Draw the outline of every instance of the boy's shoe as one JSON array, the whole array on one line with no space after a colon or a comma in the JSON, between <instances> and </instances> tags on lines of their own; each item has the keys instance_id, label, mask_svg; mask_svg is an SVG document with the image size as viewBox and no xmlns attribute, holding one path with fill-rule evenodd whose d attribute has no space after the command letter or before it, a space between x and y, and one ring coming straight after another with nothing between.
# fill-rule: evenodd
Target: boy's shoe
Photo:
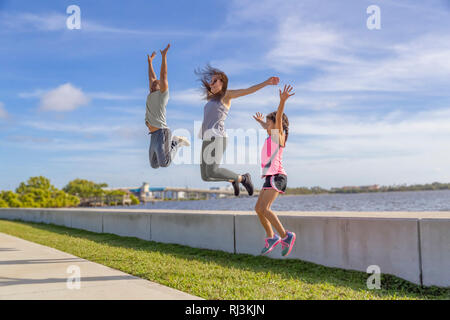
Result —
<instances>
[{"instance_id":1,"label":"boy's shoe","mask_svg":"<svg viewBox=\"0 0 450 320\"><path fill-rule=\"evenodd\" d=\"M237 181L233 181L232 183L233 189L234 187L234 192L235 196L239 196L240 192L239 183Z\"/></svg>"},{"instance_id":2,"label":"boy's shoe","mask_svg":"<svg viewBox=\"0 0 450 320\"><path fill-rule=\"evenodd\" d=\"M273 238L266 238L265 241L265 246L262 251L261 254L261 255L265 255L271 252L277 245L281 243L281 239L276 233Z\"/></svg>"},{"instance_id":3,"label":"boy's shoe","mask_svg":"<svg viewBox=\"0 0 450 320\"><path fill-rule=\"evenodd\" d=\"M281 240L282 248L282 256L288 256L291 252L291 251L296 239L296 234L292 232L286 231L287 236L286 237L286 238Z\"/></svg>"},{"instance_id":4,"label":"boy's shoe","mask_svg":"<svg viewBox=\"0 0 450 320\"><path fill-rule=\"evenodd\" d=\"M182 136L174 136L173 139L175 141L179 144L179 146L183 147L184 146L188 147L190 146L190 142L189 141L186 137Z\"/></svg>"},{"instance_id":5,"label":"boy's shoe","mask_svg":"<svg viewBox=\"0 0 450 320\"><path fill-rule=\"evenodd\" d=\"M247 191L250 197L251 196L252 196L254 192L254 187L252 182L251 177L249 173L247 173L241 176L243 177L242 182L241 182Z\"/></svg>"}]
</instances>

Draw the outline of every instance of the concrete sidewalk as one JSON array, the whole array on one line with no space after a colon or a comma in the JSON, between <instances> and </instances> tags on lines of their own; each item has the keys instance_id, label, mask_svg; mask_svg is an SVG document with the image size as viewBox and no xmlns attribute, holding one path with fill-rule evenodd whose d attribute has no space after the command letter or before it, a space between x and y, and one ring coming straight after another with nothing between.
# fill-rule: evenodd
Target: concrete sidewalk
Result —
<instances>
[{"instance_id":1,"label":"concrete sidewalk","mask_svg":"<svg viewBox=\"0 0 450 320\"><path fill-rule=\"evenodd\" d=\"M90 300L195 300L199 300L199 298L168 287L135 277L108 267L82 259L72 255L54 249L17 238L0 232L0 300ZM80 270L80 289L68 289L68 278L74 278L75 270ZM69 286L75 286L74 282L70 281Z\"/></svg>"}]
</instances>

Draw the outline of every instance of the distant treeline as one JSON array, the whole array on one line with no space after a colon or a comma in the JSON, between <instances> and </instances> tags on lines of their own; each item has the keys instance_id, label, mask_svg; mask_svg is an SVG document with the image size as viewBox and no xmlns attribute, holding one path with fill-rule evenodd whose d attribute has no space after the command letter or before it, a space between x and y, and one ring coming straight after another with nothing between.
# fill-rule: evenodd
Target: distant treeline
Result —
<instances>
[{"instance_id":1,"label":"distant treeline","mask_svg":"<svg viewBox=\"0 0 450 320\"><path fill-rule=\"evenodd\" d=\"M79 205L81 199L92 197L104 197L113 199L128 194L124 191L117 190L111 191L106 191L102 189L108 186L103 183L98 184L87 180L77 179L70 182L61 190L58 189L51 184L49 179L41 176L29 178L27 182L22 182L15 192L11 191L0 191L0 208L52 208L75 207ZM139 204L139 200L133 195L129 195L133 204ZM106 204L112 206L121 204L116 202L111 202Z\"/></svg>"},{"instance_id":2,"label":"distant treeline","mask_svg":"<svg viewBox=\"0 0 450 320\"><path fill-rule=\"evenodd\" d=\"M410 191L421 191L444 190L450 190L450 183L443 183L435 182L430 184L401 185L389 186L383 186L357 187L359 186L351 187L333 188L330 190L319 187L305 188L307 187L291 188L287 188L286 195L297 195L320 194L331 193L329 194L338 193L357 193L380 192L387 192Z\"/></svg>"}]
</instances>

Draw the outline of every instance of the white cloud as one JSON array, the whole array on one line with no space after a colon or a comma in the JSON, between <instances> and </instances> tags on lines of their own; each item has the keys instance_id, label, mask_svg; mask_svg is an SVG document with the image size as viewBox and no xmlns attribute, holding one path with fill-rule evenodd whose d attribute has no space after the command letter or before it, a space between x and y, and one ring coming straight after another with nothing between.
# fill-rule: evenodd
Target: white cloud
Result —
<instances>
[{"instance_id":1,"label":"white cloud","mask_svg":"<svg viewBox=\"0 0 450 320\"><path fill-rule=\"evenodd\" d=\"M141 94L129 95L122 95L114 93L102 92L93 92L95 93L90 93L86 94L91 98L93 99L104 100L116 101L127 100L136 100L140 99L143 100L145 99L145 95Z\"/></svg>"},{"instance_id":2,"label":"white cloud","mask_svg":"<svg viewBox=\"0 0 450 320\"><path fill-rule=\"evenodd\" d=\"M359 167L358 174L364 176L364 168L361 163L370 164L365 169L370 177L379 176L379 180L387 181L391 180L412 182L415 177L425 181L436 178L437 174L431 168L446 168L441 171L442 177L450 175L449 167L444 164L450 160L450 126L450 109L444 109L408 115L399 113L392 116L379 117L338 115L331 115L296 117L290 117L290 146L286 156L287 162L294 163L300 160L301 166L312 167L321 167L325 172L332 171L338 172L341 178L348 174L347 180L355 175L352 169L352 164ZM415 167L418 173L408 179L400 172L408 166L410 174ZM403 161L405 167L401 169L397 166ZM400 169L397 173L392 173L394 167Z\"/></svg>"},{"instance_id":3,"label":"white cloud","mask_svg":"<svg viewBox=\"0 0 450 320\"><path fill-rule=\"evenodd\" d=\"M290 116L290 136L285 153L285 165L293 185L318 185L326 187L349 185L410 183L429 183L435 181L449 182L450 176L450 168L448 164L450 160L450 108L409 114L401 112L380 116L328 114L319 114L307 116Z\"/></svg>"},{"instance_id":4,"label":"white cloud","mask_svg":"<svg viewBox=\"0 0 450 320\"><path fill-rule=\"evenodd\" d=\"M9 29L23 31L33 31L37 30L42 31L54 31L61 30L66 28L66 22L67 16L57 13L36 14L30 13L22 13L14 14L2 12L1 15L1 20L0 24L6 29Z\"/></svg>"},{"instance_id":5,"label":"white cloud","mask_svg":"<svg viewBox=\"0 0 450 320\"><path fill-rule=\"evenodd\" d=\"M22 92L17 95L21 98L27 99L30 98L41 98L46 92L46 91L41 89L37 89L31 92Z\"/></svg>"},{"instance_id":6,"label":"white cloud","mask_svg":"<svg viewBox=\"0 0 450 320\"><path fill-rule=\"evenodd\" d=\"M50 111L63 112L72 111L76 109L81 106L87 105L89 103L89 99L83 92L83 91L75 87L71 83L66 83L42 95L41 100L40 106L40 110L45 111Z\"/></svg>"},{"instance_id":7,"label":"white cloud","mask_svg":"<svg viewBox=\"0 0 450 320\"><path fill-rule=\"evenodd\" d=\"M202 92L200 88L188 88L190 89L181 90L170 92L170 100L171 100L177 103L181 103L189 105L202 105L203 97Z\"/></svg>"},{"instance_id":8,"label":"white cloud","mask_svg":"<svg viewBox=\"0 0 450 320\"><path fill-rule=\"evenodd\" d=\"M289 151L286 155L286 161L293 163L297 161L355 161L363 159L378 159L386 164L390 158L409 157L405 160L417 166L428 164L417 162L425 156L438 158L437 162L441 162L445 159L450 159L450 108L444 108L435 110L412 113L396 111L385 115L355 114L341 113L330 111L315 112L311 114L299 115L294 112L287 112L290 124ZM250 112L237 109L232 111L226 128L259 128L257 124L252 118ZM449 166L444 169L450 175Z\"/></svg>"},{"instance_id":9,"label":"white cloud","mask_svg":"<svg viewBox=\"0 0 450 320\"><path fill-rule=\"evenodd\" d=\"M227 21L230 27L240 28L245 24L257 22L274 26L263 31L268 50L248 61L231 57L223 61L223 65L231 65L233 71L240 71L242 65L246 66L245 70L253 69L260 70L271 68L287 74L296 74L305 67L314 72L308 75L307 83L303 78L301 89L316 92L332 91L337 92L349 91L354 92L370 91L403 92L418 91L432 93L442 92L450 83L450 38L445 28L446 22L443 18L450 15L442 10L442 5L434 7L408 2L404 10L394 7L400 5L394 1L387 2L385 10L391 9L395 13L401 16L402 26L398 26L389 33L383 30L377 33L366 31L363 18L360 28L354 25L354 19L347 19L356 9L350 4L330 4L317 9L316 1L285 1L278 3L268 0L260 0L257 7L249 0L232 1ZM442 18L435 26L429 25L425 28L418 28L409 17L428 10L434 16ZM386 16L386 23L391 23L390 17ZM333 13L333 9L339 9L340 13ZM231 62L238 59L239 65ZM349 12L345 17L342 11ZM360 13L364 17L365 10Z\"/></svg>"},{"instance_id":10,"label":"white cloud","mask_svg":"<svg viewBox=\"0 0 450 320\"><path fill-rule=\"evenodd\" d=\"M69 15L53 12L47 12L38 14L22 12L23 13L12 13L0 12L0 30L10 30L22 32L43 31L51 32L68 30L66 24ZM166 37L198 37L205 36L204 31L177 30L153 30L137 29L121 28L112 26L108 26L98 22L82 18L81 27L80 32L99 33L132 36L134 35L139 36Z\"/></svg>"},{"instance_id":11,"label":"white cloud","mask_svg":"<svg viewBox=\"0 0 450 320\"><path fill-rule=\"evenodd\" d=\"M120 28L109 26L103 25L99 23L92 21L83 21L82 29L88 32L107 33L129 35L145 36L160 37L197 37L205 35L203 32L196 31L182 30L156 30L134 29Z\"/></svg>"},{"instance_id":12,"label":"white cloud","mask_svg":"<svg viewBox=\"0 0 450 320\"><path fill-rule=\"evenodd\" d=\"M288 73L295 73L299 67L307 66L312 67L319 71L319 76L301 86L304 90L318 91L403 91L432 90L436 87L448 86L450 77L450 37L446 34L437 33L416 35L411 39L395 44L390 44L387 39L377 41L372 44L363 39L354 38L355 34L348 30L334 29L323 24L311 23L304 19L294 16L290 16L280 22L277 33L274 39L275 45L265 56L267 63L277 70Z\"/></svg>"},{"instance_id":13,"label":"white cloud","mask_svg":"<svg viewBox=\"0 0 450 320\"><path fill-rule=\"evenodd\" d=\"M406 134L410 136L429 134L434 134L450 136L450 109L439 109L441 110L424 111L413 114L409 114L405 112L395 112L385 115L376 117L365 114L361 116L354 116L343 114L324 114L308 116L298 116L290 117L296 125L290 130L300 135L333 136L384 136Z\"/></svg>"},{"instance_id":14,"label":"white cloud","mask_svg":"<svg viewBox=\"0 0 450 320\"><path fill-rule=\"evenodd\" d=\"M353 61L347 49L343 36L329 27L319 24L313 24L303 21L296 17L291 16L281 21L276 39L274 48L267 53L266 57L267 61L270 61L272 66L279 70L289 72L293 67L304 66L313 64L319 66L324 63L349 63Z\"/></svg>"},{"instance_id":15,"label":"white cloud","mask_svg":"<svg viewBox=\"0 0 450 320\"><path fill-rule=\"evenodd\" d=\"M29 121L22 123L23 126L33 128L38 130L51 132L72 133L86 135L115 135L119 133L124 133L124 135L129 135L129 133L134 133L137 135L145 130L145 126L143 120L141 128L136 128L136 123L124 123L121 120L120 124L100 125L96 124L92 125L84 123L77 124L71 123L49 122Z\"/></svg>"},{"instance_id":16,"label":"white cloud","mask_svg":"<svg viewBox=\"0 0 450 320\"><path fill-rule=\"evenodd\" d=\"M345 110L350 108L349 102L354 103L359 100L370 99L365 96L361 97L357 97L349 94L313 93L298 92L296 95L289 99L288 108L292 110L323 110L339 109L340 111ZM231 104L233 112L244 109L248 112L258 111L265 112L266 108L276 109L279 103L279 90L284 85L284 81L282 84L276 87L267 87L253 94L233 100ZM180 105L201 107L206 103L199 88L191 88L182 90L171 92L171 101ZM248 83L234 84L228 88L235 89L247 88L256 84L256 82L252 84ZM202 116L200 111L200 117Z\"/></svg>"},{"instance_id":17,"label":"white cloud","mask_svg":"<svg viewBox=\"0 0 450 320\"><path fill-rule=\"evenodd\" d=\"M8 113L5 108L3 103L1 101L0 103L0 119L6 119L8 117Z\"/></svg>"},{"instance_id":18,"label":"white cloud","mask_svg":"<svg viewBox=\"0 0 450 320\"><path fill-rule=\"evenodd\" d=\"M139 107L131 106L133 107L128 106L124 107L115 106L111 107L103 107L103 109L108 111L109 112L117 114L118 113L131 115L129 116L140 116L142 117L145 112L145 106L137 106Z\"/></svg>"},{"instance_id":19,"label":"white cloud","mask_svg":"<svg viewBox=\"0 0 450 320\"><path fill-rule=\"evenodd\" d=\"M139 89L134 89L131 94L122 94L107 92L87 92L83 94L89 99L112 101L142 100L146 101L145 100L147 94L148 94L145 90ZM43 98L45 94L52 90L35 89L34 91L26 92L22 92L18 94L19 97L24 99L35 98Z\"/></svg>"},{"instance_id":20,"label":"white cloud","mask_svg":"<svg viewBox=\"0 0 450 320\"><path fill-rule=\"evenodd\" d=\"M332 67L324 66L325 74L304 85L305 89L317 91L358 91L362 90L373 91L402 91L406 92L413 91L439 92L450 84L450 37L446 35L424 35L411 41L393 46L389 48L391 54L389 58L380 58L370 61L361 59L348 63L343 63Z\"/></svg>"}]
</instances>

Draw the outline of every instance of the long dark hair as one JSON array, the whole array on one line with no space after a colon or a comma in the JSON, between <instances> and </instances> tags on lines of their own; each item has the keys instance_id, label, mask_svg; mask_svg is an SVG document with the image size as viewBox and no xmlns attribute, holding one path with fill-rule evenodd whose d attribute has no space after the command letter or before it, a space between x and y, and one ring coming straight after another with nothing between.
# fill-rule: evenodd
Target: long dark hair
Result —
<instances>
[{"instance_id":1,"label":"long dark hair","mask_svg":"<svg viewBox=\"0 0 450 320\"><path fill-rule=\"evenodd\" d=\"M289 133L289 121L287 116L284 112L283 114L282 119L282 127L285 134L285 143L288 139ZM277 111L274 111L266 116L266 119L273 121L273 123L276 123L276 119Z\"/></svg>"},{"instance_id":2,"label":"long dark hair","mask_svg":"<svg viewBox=\"0 0 450 320\"><path fill-rule=\"evenodd\" d=\"M216 99L221 100L225 95L227 90L228 82L228 78L226 74L222 71L220 69L214 68L208 63L204 69L198 69L194 71L196 75L200 77L200 81L202 82L202 88L204 92L206 100ZM211 80L214 75L218 75L223 84L221 91L215 94L212 94L210 84Z\"/></svg>"}]
</instances>

